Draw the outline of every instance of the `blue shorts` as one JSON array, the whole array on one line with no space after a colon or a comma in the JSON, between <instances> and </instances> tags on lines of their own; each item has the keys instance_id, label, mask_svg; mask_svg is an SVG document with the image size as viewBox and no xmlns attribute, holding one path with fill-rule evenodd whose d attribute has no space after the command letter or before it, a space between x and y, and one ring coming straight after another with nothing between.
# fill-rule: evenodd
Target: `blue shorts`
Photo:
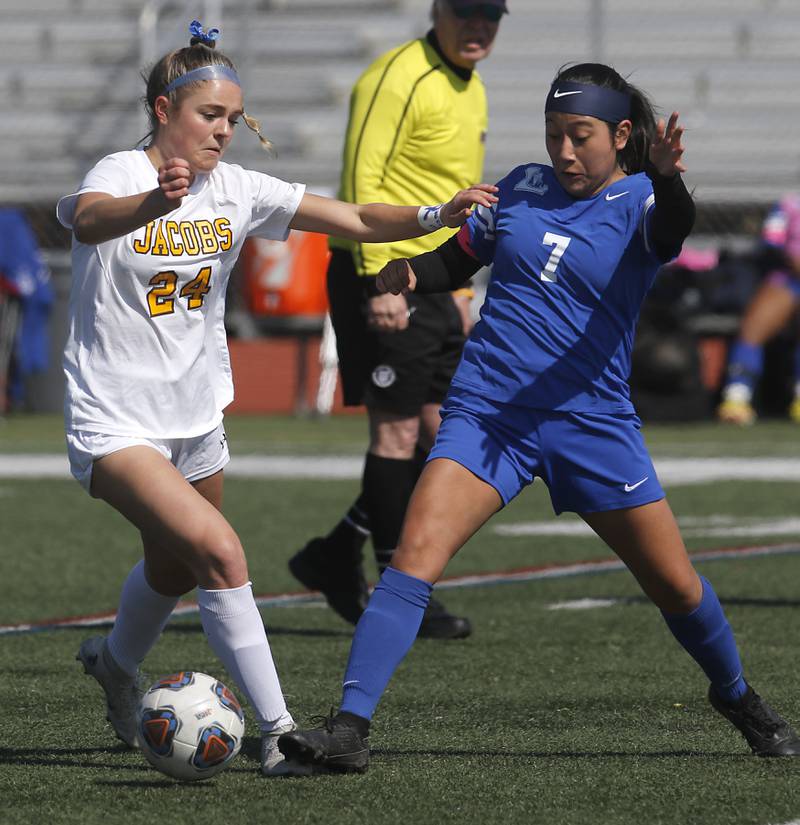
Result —
<instances>
[{"instance_id":1,"label":"blue shorts","mask_svg":"<svg viewBox=\"0 0 800 825\"><path fill-rule=\"evenodd\" d=\"M640 431L641 422L635 414L559 412L533 409L494 402L453 386L442 408L442 423L429 459L446 458L456 461L496 489L506 505L537 476L548 486L555 514L567 511L586 513L627 508L663 499L664 494Z\"/></svg>"}]
</instances>

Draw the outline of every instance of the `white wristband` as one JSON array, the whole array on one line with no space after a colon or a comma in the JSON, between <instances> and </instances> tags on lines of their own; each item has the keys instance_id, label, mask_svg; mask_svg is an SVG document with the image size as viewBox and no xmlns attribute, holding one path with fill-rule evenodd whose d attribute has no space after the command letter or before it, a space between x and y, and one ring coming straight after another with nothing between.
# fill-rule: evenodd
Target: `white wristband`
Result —
<instances>
[{"instance_id":1,"label":"white wristband","mask_svg":"<svg viewBox=\"0 0 800 825\"><path fill-rule=\"evenodd\" d=\"M444 225L443 221L441 217L441 212L445 204L441 204L434 206L420 206L418 213L418 221L421 227L430 233L441 229Z\"/></svg>"}]
</instances>

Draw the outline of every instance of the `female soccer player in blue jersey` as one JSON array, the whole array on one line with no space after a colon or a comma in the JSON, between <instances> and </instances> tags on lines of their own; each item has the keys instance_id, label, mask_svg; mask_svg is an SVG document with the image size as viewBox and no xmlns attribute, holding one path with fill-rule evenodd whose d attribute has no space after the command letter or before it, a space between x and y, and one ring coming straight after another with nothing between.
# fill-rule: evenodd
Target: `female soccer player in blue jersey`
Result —
<instances>
[{"instance_id":1,"label":"female soccer player in blue jersey","mask_svg":"<svg viewBox=\"0 0 800 825\"><path fill-rule=\"evenodd\" d=\"M367 769L369 720L391 675L412 644L432 588L453 555L496 512L538 476L547 483L555 512L577 512L627 565L651 600L659 607L671 631L709 677L711 704L743 733L754 753L765 756L800 755L800 738L745 681L733 634L710 583L695 572L643 441L627 382L636 323L641 304L661 265L677 255L694 222L694 205L681 179L683 146L677 112L657 124L648 98L607 65L583 64L563 69L552 84L545 105L546 147L553 166L531 163L516 168L499 183L498 203L477 210L457 235L433 252L388 264L378 277L378 288L395 293L449 291L468 279L482 264L494 266L480 321L472 332L443 408L441 429L407 511L401 542L358 624L351 649L340 711L320 728L286 734L277 743L286 756L340 770Z\"/></svg>"}]
</instances>

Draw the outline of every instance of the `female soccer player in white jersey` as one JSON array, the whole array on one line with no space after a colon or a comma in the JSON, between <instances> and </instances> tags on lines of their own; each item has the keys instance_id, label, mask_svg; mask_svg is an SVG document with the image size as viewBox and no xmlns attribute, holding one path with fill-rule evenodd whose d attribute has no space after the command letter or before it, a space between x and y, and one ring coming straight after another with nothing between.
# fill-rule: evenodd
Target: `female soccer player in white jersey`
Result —
<instances>
[{"instance_id":1,"label":"female soccer player in white jersey","mask_svg":"<svg viewBox=\"0 0 800 825\"><path fill-rule=\"evenodd\" d=\"M551 87L545 106L546 147L553 166L534 163L515 168L499 184L499 202L490 208L479 208L457 235L433 252L388 264L378 276L378 288L391 292L451 290L484 265L494 264L486 300L444 404L441 429L410 504L399 546L360 620L352 644L339 713L318 729L291 732L278 739L281 752L308 763L357 772L367 768L369 720L392 673L412 644L432 586L466 540L538 475L547 483L555 512L576 511L628 566L649 598L660 608L671 631L709 677L711 704L743 733L755 754L800 756L800 741L791 728L745 682L734 638L711 584L694 571L644 443L627 385L634 332L640 306L660 266L677 254L694 221L694 205L681 179L683 146L678 114L656 124L649 100L608 66L583 63L560 71Z\"/></svg>"},{"instance_id":2,"label":"female soccer player in white jersey","mask_svg":"<svg viewBox=\"0 0 800 825\"><path fill-rule=\"evenodd\" d=\"M74 233L69 335L65 351L67 443L72 472L91 494L110 503L141 531L145 555L124 583L117 618L109 636L86 639L77 657L105 690L108 718L121 740L136 746L137 667L158 638L179 596L197 587L201 620L210 644L254 709L262 732L262 771L270 776L291 771L276 746L277 733L292 729L260 615L254 602L245 555L236 533L221 514L223 468L230 458L221 419L233 393L223 319L227 278L247 234L283 240L291 228L334 234L362 241L389 241L421 235L443 225L458 226L465 221L473 204L492 205L494 187L479 185L434 208L349 204L307 194L302 186L220 162L240 118L261 137L258 124L245 114L239 78L230 59L213 49L218 31L207 32L194 20L190 46L163 56L148 76L146 100L152 128L150 144L142 150L124 151L104 157L88 174L77 192L59 201L58 219Z\"/></svg>"}]
</instances>

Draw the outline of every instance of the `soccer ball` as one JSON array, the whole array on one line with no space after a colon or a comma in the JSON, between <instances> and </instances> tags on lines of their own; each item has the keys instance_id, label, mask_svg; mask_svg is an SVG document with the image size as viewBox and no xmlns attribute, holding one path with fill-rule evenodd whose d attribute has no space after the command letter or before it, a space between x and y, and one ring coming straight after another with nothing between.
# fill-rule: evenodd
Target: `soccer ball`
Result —
<instances>
[{"instance_id":1,"label":"soccer ball","mask_svg":"<svg viewBox=\"0 0 800 825\"><path fill-rule=\"evenodd\" d=\"M244 717L242 709L234 694L220 681L202 672L184 671L160 679L150 687L141 700L138 719L138 730L141 749L148 761L161 772L177 779L188 781L208 779L230 765L240 749L244 732Z\"/></svg>"}]
</instances>

